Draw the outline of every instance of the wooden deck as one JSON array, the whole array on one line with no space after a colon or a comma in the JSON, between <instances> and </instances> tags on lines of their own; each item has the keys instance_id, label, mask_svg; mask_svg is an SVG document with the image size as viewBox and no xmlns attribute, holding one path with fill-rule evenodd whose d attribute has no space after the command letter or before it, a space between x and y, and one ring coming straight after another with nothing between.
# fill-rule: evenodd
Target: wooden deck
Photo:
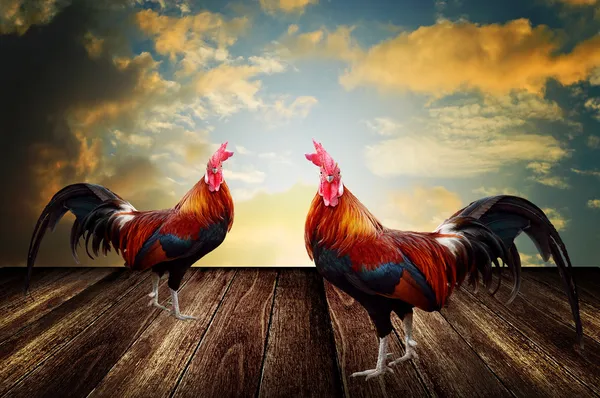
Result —
<instances>
[{"instance_id":1,"label":"wooden deck","mask_svg":"<svg viewBox=\"0 0 600 398\"><path fill-rule=\"evenodd\" d=\"M573 349L574 333L569 309L556 269L525 269L521 293L510 306L503 305L510 287L501 288L496 300L482 291L474 296L468 289L457 290L442 313L415 312L414 332L419 359L396 367L393 373L379 379L349 378L350 373L374 367L379 343L365 311L349 297L322 280L313 268L195 268L188 272L179 295L183 312L199 317L194 321L181 321L149 305L150 273L135 273L122 268L35 268L30 298L22 295L24 268L2 268L0 276L0 396L11 397L126 397L195 397L396 396L577 397L600 396L600 268L576 269L585 335L585 351ZM395 355L403 355L402 323L396 318L391 348ZM168 298L168 287L162 283L159 296L163 304Z\"/></svg>"}]
</instances>

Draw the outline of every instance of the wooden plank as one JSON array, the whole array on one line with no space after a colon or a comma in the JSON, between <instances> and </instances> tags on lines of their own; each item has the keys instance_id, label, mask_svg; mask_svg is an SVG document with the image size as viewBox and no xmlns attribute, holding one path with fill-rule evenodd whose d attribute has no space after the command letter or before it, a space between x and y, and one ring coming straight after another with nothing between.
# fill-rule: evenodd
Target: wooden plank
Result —
<instances>
[{"instance_id":1,"label":"wooden plank","mask_svg":"<svg viewBox=\"0 0 600 398\"><path fill-rule=\"evenodd\" d=\"M133 272L123 269L119 269L90 287L10 338L0 345L0 396L4 393L38 365L47 359L90 325L95 319L120 300L137 284L147 279L148 274ZM145 288L150 289L150 282Z\"/></svg>"},{"instance_id":2,"label":"wooden plank","mask_svg":"<svg viewBox=\"0 0 600 398\"><path fill-rule=\"evenodd\" d=\"M439 312L429 313L415 309L413 320L413 339L419 344L416 348L419 358L413 361L424 382L433 393L438 396L501 397L507 397L512 395L496 376L453 328ZM396 316L392 316L393 324L403 338L404 334L401 320Z\"/></svg>"},{"instance_id":3,"label":"wooden plank","mask_svg":"<svg viewBox=\"0 0 600 398\"><path fill-rule=\"evenodd\" d=\"M591 305L598 311L600 311L600 269L595 273L596 269L588 270L578 270L574 272L574 277L577 287L579 298ZM566 298L566 295L561 278L556 269L549 269L545 267L544 269L527 270L523 274L524 278L542 283L553 289Z\"/></svg>"},{"instance_id":4,"label":"wooden plank","mask_svg":"<svg viewBox=\"0 0 600 398\"><path fill-rule=\"evenodd\" d=\"M588 388L568 373L541 349L518 330L491 311L479 301L471 297L458 288L453 294L453 301L451 305L442 311L443 315L485 362L490 368L516 396L537 397L558 397L571 396L582 397L594 395Z\"/></svg>"},{"instance_id":5,"label":"wooden plank","mask_svg":"<svg viewBox=\"0 0 600 398\"><path fill-rule=\"evenodd\" d=\"M78 335L66 346L23 379L6 394L12 397L32 397L47 396L51 397L74 396L86 396L99 382L139 336L163 310L148 305L148 294L151 289L150 283L137 285L127 296L127 300L122 300L108 310L85 330ZM169 296L165 277L159 289L159 297L163 303ZM186 283L190 273L185 276L184 283ZM137 367L131 371L138 371Z\"/></svg>"},{"instance_id":6,"label":"wooden plank","mask_svg":"<svg viewBox=\"0 0 600 398\"><path fill-rule=\"evenodd\" d=\"M174 394L175 397L212 397L255 396L258 389L266 336L268 332L268 324L272 306L277 271L270 269L239 269L223 301L191 360Z\"/></svg>"},{"instance_id":7,"label":"wooden plank","mask_svg":"<svg viewBox=\"0 0 600 398\"><path fill-rule=\"evenodd\" d=\"M32 292L32 297L27 300L19 307L12 308L12 310L3 314L0 318L0 342L6 339L59 306L114 271L112 268L97 268L93 269L87 268L83 269L73 268L71 272L65 277L60 279L60 283L53 284L50 289L46 289L38 292Z\"/></svg>"},{"instance_id":8,"label":"wooden plank","mask_svg":"<svg viewBox=\"0 0 600 398\"><path fill-rule=\"evenodd\" d=\"M335 346L323 285L323 280L313 268L281 271L277 285L272 318L259 393L260 397L300 396L305 397L331 397L344 395L337 366Z\"/></svg>"},{"instance_id":9,"label":"wooden plank","mask_svg":"<svg viewBox=\"0 0 600 398\"><path fill-rule=\"evenodd\" d=\"M9 312L11 307L22 305L24 301L33 299L29 293L36 293L37 296L41 289L45 289L54 282L70 273L68 268L46 268L36 269L32 276L30 284L30 290L26 298L24 291L24 287L26 270L20 267L17 272L8 276L12 277L0 282L0 311L7 309Z\"/></svg>"},{"instance_id":10,"label":"wooden plank","mask_svg":"<svg viewBox=\"0 0 600 398\"><path fill-rule=\"evenodd\" d=\"M534 305L539 309L548 313L565 324L574 327L569 303L566 294L561 290L557 288L551 288L547 284L539 282L531 278L524 277L522 281L520 292ZM585 335L586 334L600 343L600 318L598 309L586 301L580 300L580 315Z\"/></svg>"},{"instance_id":11,"label":"wooden plank","mask_svg":"<svg viewBox=\"0 0 600 398\"><path fill-rule=\"evenodd\" d=\"M355 397L392 396L409 396L413 397L428 396L427 390L421 382L413 364L409 363L395 368L393 373L367 381L363 378L350 378L351 374L358 371L374 368L376 364L378 349L378 339L373 325L365 309L351 297L329 283L325 281L325 289L336 346L337 360L345 395ZM392 334L390 338L390 351L395 355L403 355L403 349L396 335Z\"/></svg>"},{"instance_id":12,"label":"wooden plank","mask_svg":"<svg viewBox=\"0 0 600 398\"><path fill-rule=\"evenodd\" d=\"M600 394L600 345L594 340L584 336L585 349L580 351L573 347L575 340L575 330L532 305L530 301L520 293L509 306L504 304L509 298L511 288L504 283L494 298L482 290L475 296L465 288L466 292L483 303L497 315L508 322L543 350L559 364L594 391Z\"/></svg>"},{"instance_id":13,"label":"wooden plank","mask_svg":"<svg viewBox=\"0 0 600 398\"><path fill-rule=\"evenodd\" d=\"M168 397L175 388L182 373L215 313L236 271L232 269L210 269L212 270L192 269L186 273L191 275L189 282L181 289L179 297L183 313L198 317L198 320L182 321L163 311L153 324L141 334L140 338L133 344L93 391L90 396L120 397L124 396L155 397ZM131 377L133 371L136 377Z\"/></svg>"}]
</instances>

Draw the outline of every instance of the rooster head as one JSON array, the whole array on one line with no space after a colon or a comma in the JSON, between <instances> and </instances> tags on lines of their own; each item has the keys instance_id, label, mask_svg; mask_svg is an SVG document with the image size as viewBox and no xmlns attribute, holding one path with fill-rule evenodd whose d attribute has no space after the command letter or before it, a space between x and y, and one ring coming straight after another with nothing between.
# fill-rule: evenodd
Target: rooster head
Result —
<instances>
[{"instance_id":1,"label":"rooster head","mask_svg":"<svg viewBox=\"0 0 600 398\"><path fill-rule=\"evenodd\" d=\"M333 159L325 150L322 145L313 139L313 141L316 153L310 154L305 154L305 157L314 164L320 168L320 183L318 193L322 196L325 205L335 207L338 203L338 198L342 196L344 188L341 178L340 170L337 163Z\"/></svg>"},{"instance_id":2,"label":"rooster head","mask_svg":"<svg viewBox=\"0 0 600 398\"><path fill-rule=\"evenodd\" d=\"M210 192L219 191L221 183L223 182L222 163L233 155L233 152L226 150L228 142L224 142L219 148L211 157L208 162L205 177L204 179L206 184L208 185Z\"/></svg>"}]
</instances>

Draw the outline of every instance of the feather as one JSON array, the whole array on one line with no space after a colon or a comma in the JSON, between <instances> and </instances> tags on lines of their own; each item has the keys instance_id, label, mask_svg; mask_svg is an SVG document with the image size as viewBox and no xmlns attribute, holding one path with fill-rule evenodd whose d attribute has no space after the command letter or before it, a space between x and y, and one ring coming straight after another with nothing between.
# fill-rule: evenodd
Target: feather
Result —
<instances>
[{"instance_id":1,"label":"feather","mask_svg":"<svg viewBox=\"0 0 600 398\"><path fill-rule=\"evenodd\" d=\"M527 200L519 197L507 195L499 195L492 197L484 198L474 202L457 212L449 221L450 223L456 217L474 217L487 226L496 236L500 237L505 246L509 248L509 261L504 263L508 265L513 277L513 288L508 302L512 302L518 293L521 281L521 264L514 240L521 232L525 232L533 241L544 261L548 261L550 257L554 260L564 285L570 305L576 328L577 339L580 345L583 346L583 334L579 311L577 288L571 271L572 265L566 248L559 234L546 215L539 207Z\"/></svg>"},{"instance_id":2,"label":"feather","mask_svg":"<svg viewBox=\"0 0 600 398\"><path fill-rule=\"evenodd\" d=\"M96 206L106 200L117 199L121 198L108 189L102 186L91 184L79 183L67 186L56 193L42 211L35 226L30 243L28 253L27 267L28 269L25 284L25 292L28 292L33 267L35 263L41 242L47 230L53 231L60 220L67 211L71 211L76 217L71 234L71 246L75 260L79 261L75 251L76 241L75 237L81 225L81 221Z\"/></svg>"}]
</instances>

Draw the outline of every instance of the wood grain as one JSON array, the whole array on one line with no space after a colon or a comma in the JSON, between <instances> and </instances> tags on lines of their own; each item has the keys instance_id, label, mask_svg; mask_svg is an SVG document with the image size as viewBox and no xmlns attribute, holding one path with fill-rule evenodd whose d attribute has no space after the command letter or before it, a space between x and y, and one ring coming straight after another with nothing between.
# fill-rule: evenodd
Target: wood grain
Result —
<instances>
[{"instance_id":1,"label":"wood grain","mask_svg":"<svg viewBox=\"0 0 600 398\"><path fill-rule=\"evenodd\" d=\"M24 292L24 288L26 269L22 268L14 268L14 272L8 275L10 277L0 283L0 311L10 311L10 307L21 306L23 302L32 299L30 295L25 296ZM34 271L30 283L30 293L34 292L38 294L59 279L69 274L69 269L65 268L41 268Z\"/></svg>"},{"instance_id":2,"label":"wood grain","mask_svg":"<svg viewBox=\"0 0 600 398\"><path fill-rule=\"evenodd\" d=\"M179 299L182 313L194 316L199 319L186 321L178 320L168 313L162 312L156 320L136 341L103 379L90 396L123 397L168 397L175 388L182 373L215 313L235 273L232 269L215 269L208 271L200 269L191 269L186 273L191 276L186 285L180 290Z\"/></svg>"},{"instance_id":3,"label":"wood grain","mask_svg":"<svg viewBox=\"0 0 600 398\"><path fill-rule=\"evenodd\" d=\"M306 397L327 397L342 396L343 393L336 364L336 354L324 291L322 278L312 269L288 270L280 274L277 286L260 389L259 397L268 397L299 396Z\"/></svg>"},{"instance_id":4,"label":"wood grain","mask_svg":"<svg viewBox=\"0 0 600 398\"><path fill-rule=\"evenodd\" d=\"M27 328L12 336L0 345L0 396L34 368L52 355L90 325L93 321L121 299L136 285L147 278L148 274L119 269L109 275L43 317L34 322Z\"/></svg>"},{"instance_id":5,"label":"wood grain","mask_svg":"<svg viewBox=\"0 0 600 398\"><path fill-rule=\"evenodd\" d=\"M226 295L179 384L173 397L208 397L217 396L222 397L255 396L260 380L260 373L269 318L271 312L277 271L271 269L239 269Z\"/></svg>"},{"instance_id":6,"label":"wood grain","mask_svg":"<svg viewBox=\"0 0 600 398\"><path fill-rule=\"evenodd\" d=\"M357 302L349 296L329 283L325 282L326 295L337 349L337 360L345 396L356 397L387 396L409 396L413 397L428 396L427 391L415 369L412 363L407 363L394 369L394 373L366 381L364 377L351 379L350 375L355 372L374 368L376 364L379 343L375 329L365 309ZM404 351L396 335L392 334L390 338L390 352L396 355L402 355Z\"/></svg>"},{"instance_id":7,"label":"wood grain","mask_svg":"<svg viewBox=\"0 0 600 398\"><path fill-rule=\"evenodd\" d=\"M60 279L60 283L50 285L48 289L44 289L41 291L32 291L31 296L18 307L14 307L9 311L5 312L0 319L0 343L6 339L59 306L79 293L108 275L115 269L103 268L89 269L91 268L79 269L73 268L68 275Z\"/></svg>"},{"instance_id":8,"label":"wood grain","mask_svg":"<svg viewBox=\"0 0 600 398\"><path fill-rule=\"evenodd\" d=\"M552 289L544 283L535 280L531 278L525 277L522 282L520 291L529 301L539 309L550 314L558 320L570 326L574 327L574 323L572 317L569 303L565 292L557 287ZM584 333L596 340L600 342L600 311L592 305L585 301L580 300L580 314L583 327Z\"/></svg>"},{"instance_id":9,"label":"wood grain","mask_svg":"<svg viewBox=\"0 0 600 398\"><path fill-rule=\"evenodd\" d=\"M453 328L440 313L436 312L431 313L415 310L413 321L413 339L419 344L416 348L419 358L413 361L424 382L433 393L438 396L499 397L511 396L510 392L505 388L497 377L493 374L482 360ZM403 338L404 335L401 320L395 315L391 318L396 329Z\"/></svg>"},{"instance_id":10,"label":"wood grain","mask_svg":"<svg viewBox=\"0 0 600 398\"><path fill-rule=\"evenodd\" d=\"M106 311L104 315L91 324L87 329L78 335L56 355L50 358L21 381L6 394L11 397L43 397L86 396L98 383L121 357L138 337L163 310L148 306L149 299L147 295L151 288L150 283L138 285L123 299ZM165 278L158 290L163 303L169 294ZM185 276L184 284L189 277L189 273Z\"/></svg>"},{"instance_id":11,"label":"wood grain","mask_svg":"<svg viewBox=\"0 0 600 398\"><path fill-rule=\"evenodd\" d=\"M578 270L574 272L575 281L577 286L579 299L591 305L597 312L600 311L600 269L588 269L584 270ZM566 293L564 293L563 283L559 276L558 271L545 269L544 272L533 270L525 274L524 279L536 281L544 284L555 291L566 299Z\"/></svg>"},{"instance_id":12,"label":"wood grain","mask_svg":"<svg viewBox=\"0 0 600 398\"><path fill-rule=\"evenodd\" d=\"M579 397L594 396L592 392L567 372L555 361L541 350L538 346L503 319L499 317L480 302L474 299L458 288L454 293L452 305L442 311L443 315L485 362L488 366L516 396L529 397L556 397L575 396Z\"/></svg>"},{"instance_id":13,"label":"wood grain","mask_svg":"<svg viewBox=\"0 0 600 398\"><path fill-rule=\"evenodd\" d=\"M510 288L504 284L495 297L481 291L475 295L466 288L462 290L472 297L481 301L497 315L508 322L515 328L530 339L555 361L596 393L600 393L600 345L594 340L584 336L585 348L583 352L574 346L575 340L575 331L573 327L568 326L532 305L528 299L521 294L517 295L514 301L509 305L504 304L510 296Z\"/></svg>"}]
</instances>

